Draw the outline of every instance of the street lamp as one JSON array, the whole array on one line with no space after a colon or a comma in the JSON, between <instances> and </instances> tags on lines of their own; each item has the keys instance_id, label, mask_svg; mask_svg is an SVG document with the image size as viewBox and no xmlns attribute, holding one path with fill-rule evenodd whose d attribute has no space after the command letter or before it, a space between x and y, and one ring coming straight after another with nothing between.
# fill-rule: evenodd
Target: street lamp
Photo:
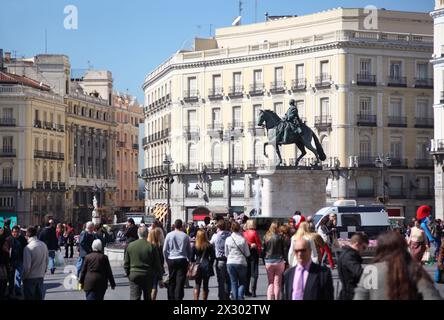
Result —
<instances>
[{"instance_id":1,"label":"street lamp","mask_svg":"<svg viewBox=\"0 0 444 320\"><path fill-rule=\"evenodd\" d=\"M167 187L167 217L166 221L167 225L167 231L170 232L171 230L171 211L170 207L171 189L171 185L174 181L171 176L171 167L170 167L173 162L170 156L166 155L165 156L165 160L164 158L163 164L167 166L167 177L165 183L166 181Z\"/></svg>"},{"instance_id":2,"label":"street lamp","mask_svg":"<svg viewBox=\"0 0 444 320\"><path fill-rule=\"evenodd\" d=\"M382 187L383 196L382 199L378 196L380 203L381 201L384 205L388 201L388 197L386 197L385 187L386 187L385 177L385 173L386 169L387 168L391 166L391 158L388 156L380 155L376 157L375 162L375 166L381 169L381 173Z\"/></svg>"}]
</instances>

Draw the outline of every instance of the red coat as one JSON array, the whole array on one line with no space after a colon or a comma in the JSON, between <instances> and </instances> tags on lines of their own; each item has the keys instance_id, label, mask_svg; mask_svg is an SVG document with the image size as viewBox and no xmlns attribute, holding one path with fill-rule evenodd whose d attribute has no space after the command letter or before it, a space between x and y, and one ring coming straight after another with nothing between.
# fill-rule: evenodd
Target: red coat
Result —
<instances>
[{"instance_id":1,"label":"red coat","mask_svg":"<svg viewBox=\"0 0 444 320\"><path fill-rule=\"evenodd\" d=\"M256 230L253 230L251 229L249 230L244 231L243 235L247 242L250 248L253 243L257 244L256 245L256 247L260 256L262 249L260 238Z\"/></svg>"}]
</instances>

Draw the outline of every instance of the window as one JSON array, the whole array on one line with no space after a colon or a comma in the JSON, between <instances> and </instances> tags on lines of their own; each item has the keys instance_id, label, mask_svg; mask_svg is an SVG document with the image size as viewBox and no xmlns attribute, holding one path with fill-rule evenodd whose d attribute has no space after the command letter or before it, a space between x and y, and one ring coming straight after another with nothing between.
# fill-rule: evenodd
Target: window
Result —
<instances>
[{"instance_id":1,"label":"window","mask_svg":"<svg viewBox=\"0 0 444 320\"><path fill-rule=\"evenodd\" d=\"M210 184L210 197L223 197L224 184L223 180L212 180Z\"/></svg>"},{"instance_id":2,"label":"window","mask_svg":"<svg viewBox=\"0 0 444 320\"><path fill-rule=\"evenodd\" d=\"M328 136L325 136L321 137L321 144L325 154L330 154L329 145L329 140Z\"/></svg>"},{"instance_id":3,"label":"window","mask_svg":"<svg viewBox=\"0 0 444 320\"><path fill-rule=\"evenodd\" d=\"M213 90L212 90L213 95L222 94L222 84L221 75L219 74L217 75L213 75L212 81L213 87L212 86Z\"/></svg>"},{"instance_id":4,"label":"window","mask_svg":"<svg viewBox=\"0 0 444 320\"><path fill-rule=\"evenodd\" d=\"M305 114L305 107L304 100L299 100L297 101L296 102L296 106L298 110L299 117L300 117L303 122L305 120L303 119Z\"/></svg>"},{"instance_id":5,"label":"window","mask_svg":"<svg viewBox=\"0 0 444 320\"><path fill-rule=\"evenodd\" d=\"M198 95L197 94L197 81L196 77L189 77L188 80L188 95L189 97Z\"/></svg>"},{"instance_id":6,"label":"window","mask_svg":"<svg viewBox=\"0 0 444 320\"><path fill-rule=\"evenodd\" d=\"M403 177L401 176L394 176L390 177L390 182L389 187L390 195L398 195L398 196L403 194Z\"/></svg>"},{"instance_id":7,"label":"window","mask_svg":"<svg viewBox=\"0 0 444 320\"><path fill-rule=\"evenodd\" d=\"M254 125L258 124L256 123L260 113L260 111L262 107L262 105L259 104L253 105L253 121Z\"/></svg>"},{"instance_id":8,"label":"window","mask_svg":"<svg viewBox=\"0 0 444 320\"><path fill-rule=\"evenodd\" d=\"M426 159L430 158L430 154L428 150L428 146L429 144L428 139L424 138L420 139L417 139L416 144L416 158L419 159Z\"/></svg>"},{"instance_id":9,"label":"window","mask_svg":"<svg viewBox=\"0 0 444 320\"><path fill-rule=\"evenodd\" d=\"M256 87L262 85L262 70L254 70L254 87Z\"/></svg>"},{"instance_id":10,"label":"window","mask_svg":"<svg viewBox=\"0 0 444 320\"><path fill-rule=\"evenodd\" d=\"M361 59L360 62L360 74L363 75L367 75L365 76L371 75L371 59Z\"/></svg>"},{"instance_id":11,"label":"window","mask_svg":"<svg viewBox=\"0 0 444 320\"><path fill-rule=\"evenodd\" d=\"M212 111L212 122L213 126L221 123L221 115L220 108L213 108Z\"/></svg>"},{"instance_id":12,"label":"window","mask_svg":"<svg viewBox=\"0 0 444 320\"><path fill-rule=\"evenodd\" d=\"M322 80L328 80L329 72L329 61L321 61L320 66L320 75Z\"/></svg>"},{"instance_id":13,"label":"window","mask_svg":"<svg viewBox=\"0 0 444 320\"><path fill-rule=\"evenodd\" d=\"M222 161L221 156L221 148L220 143L216 143L213 145L212 152L212 156L213 164L216 163L220 163Z\"/></svg>"},{"instance_id":14,"label":"window","mask_svg":"<svg viewBox=\"0 0 444 320\"><path fill-rule=\"evenodd\" d=\"M390 156L394 159L401 159L402 157L402 143L401 138L392 138L390 144Z\"/></svg>"},{"instance_id":15,"label":"window","mask_svg":"<svg viewBox=\"0 0 444 320\"><path fill-rule=\"evenodd\" d=\"M392 61L390 64L390 78L393 79L399 80L401 78L402 74L402 62L400 61Z\"/></svg>"},{"instance_id":16,"label":"window","mask_svg":"<svg viewBox=\"0 0 444 320\"><path fill-rule=\"evenodd\" d=\"M237 141L238 142L235 142L233 146L234 158L235 163L239 163L242 162L243 157L242 156L242 149L241 142Z\"/></svg>"},{"instance_id":17,"label":"window","mask_svg":"<svg viewBox=\"0 0 444 320\"><path fill-rule=\"evenodd\" d=\"M12 119L13 117L13 109L11 108L4 108L3 111L3 119Z\"/></svg>"},{"instance_id":18,"label":"window","mask_svg":"<svg viewBox=\"0 0 444 320\"><path fill-rule=\"evenodd\" d=\"M358 193L360 192L358 191L370 191L373 193L374 186L373 183L373 179L372 177L364 176L362 177L358 177L357 181L357 185Z\"/></svg>"},{"instance_id":19,"label":"window","mask_svg":"<svg viewBox=\"0 0 444 320\"><path fill-rule=\"evenodd\" d=\"M430 177L418 177L417 180L418 193L421 194L429 194L432 189L432 186L430 181Z\"/></svg>"},{"instance_id":20,"label":"window","mask_svg":"<svg viewBox=\"0 0 444 320\"><path fill-rule=\"evenodd\" d=\"M262 157L263 147L264 143L259 140L256 140L254 146L254 164L256 165L260 164L263 159Z\"/></svg>"},{"instance_id":21,"label":"window","mask_svg":"<svg viewBox=\"0 0 444 320\"><path fill-rule=\"evenodd\" d=\"M359 106L360 106L359 110L359 114L362 115L371 115L372 111L371 110L371 98L369 97L360 97L360 99Z\"/></svg>"},{"instance_id":22,"label":"window","mask_svg":"<svg viewBox=\"0 0 444 320\"><path fill-rule=\"evenodd\" d=\"M428 78L428 64L426 63L418 63L416 66L416 75L417 79L423 80Z\"/></svg>"},{"instance_id":23,"label":"window","mask_svg":"<svg viewBox=\"0 0 444 320\"><path fill-rule=\"evenodd\" d=\"M416 118L433 118L432 113L432 108L429 107L429 100L427 99L417 99L416 108ZM429 115L430 112L430 117Z\"/></svg>"},{"instance_id":24,"label":"window","mask_svg":"<svg viewBox=\"0 0 444 320\"><path fill-rule=\"evenodd\" d=\"M322 98L320 102L320 115L321 117L325 117L329 115L329 98Z\"/></svg>"},{"instance_id":25,"label":"window","mask_svg":"<svg viewBox=\"0 0 444 320\"><path fill-rule=\"evenodd\" d=\"M281 118L284 114L283 102L282 104L282 102L278 102L274 103L274 110Z\"/></svg>"},{"instance_id":26,"label":"window","mask_svg":"<svg viewBox=\"0 0 444 320\"><path fill-rule=\"evenodd\" d=\"M371 143L369 138L368 137L364 137L362 138L361 138L359 146L359 152L360 158L367 159L369 159L371 154Z\"/></svg>"},{"instance_id":27,"label":"window","mask_svg":"<svg viewBox=\"0 0 444 320\"><path fill-rule=\"evenodd\" d=\"M58 141L58 149L57 147L58 153L62 153L62 145L61 141Z\"/></svg>"},{"instance_id":28,"label":"window","mask_svg":"<svg viewBox=\"0 0 444 320\"><path fill-rule=\"evenodd\" d=\"M190 144L188 147L188 164L190 168L197 168L197 148L195 144Z\"/></svg>"},{"instance_id":29,"label":"window","mask_svg":"<svg viewBox=\"0 0 444 320\"><path fill-rule=\"evenodd\" d=\"M238 89L240 90L240 89L242 85L241 73L239 72L235 72L237 73L233 73L233 86Z\"/></svg>"},{"instance_id":30,"label":"window","mask_svg":"<svg viewBox=\"0 0 444 320\"><path fill-rule=\"evenodd\" d=\"M39 118L39 110L35 110L35 120L37 120L38 122Z\"/></svg>"},{"instance_id":31,"label":"window","mask_svg":"<svg viewBox=\"0 0 444 320\"><path fill-rule=\"evenodd\" d=\"M197 115L196 110L188 110L187 115L188 126L191 128L196 128L197 124Z\"/></svg>"},{"instance_id":32,"label":"window","mask_svg":"<svg viewBox=\"0 0 444 320\"><path fill-rule=\"evenodd\" d=\"M296 82L299 83L304 80L305 80L305 75L304 64L300 64L296 65Z\"/></svg>"},{"instance_id":33,"label":"window","mask_svg":"<svg viewBox=\"0 0 444 320\"><path fill-rule=\"evenodd\" d=\"M275 81L277 85L283 85L283 67L276 67L274 71L274 75Z\"/></svg>"},{"instance_id":34,"label":"window","mask_svg":"<svg viewBox=\"0 0 444 320\"><path fill-rule=\"evenodd\" d=\"M3 139L3 152L12 152L13 146L13 137L11 136L4 136Z\"/></svg>"},{"instance_id":35,"label":"window","mask_svg":"<svg viewBox=\"0 0 444 320\"><path fill-rule=\"evenodd\" d=\"M39 150L39 139L37 138L35 138L35 141L34 150Z\"/></svg>"},{"instance_id":36,"label":"window","mask_svg":"<svg viewBox=\"0 0 444 320\"><path fill-rule=\"evenodd\" d=\"M389 112L390 116L395 117L401 117L402 115L402 99L400 98L391 98L390 101L390 108Z\"/></svg>"},{"instance_id":37,"label":"window","mask_svg":"<svg viewBox=\"0 0 444 320\"><path fill-rule=\"evenodd\" d=\"M241 107L239 106L234 106L232 110L232 119L234 124L240 124L241 120L242 122L241 111Z\"/></svg>"},{"instance_id":38,"label":"window","mask_svg":"<svg viewBox=\"0 0 444 320\"><path fill-rule=\"evenodd\" d=\"M3 174L2 183L5 184L12 184L13 168L7 167L9 168L3 168L2 172Z\"/></svg>"}]
</instances>

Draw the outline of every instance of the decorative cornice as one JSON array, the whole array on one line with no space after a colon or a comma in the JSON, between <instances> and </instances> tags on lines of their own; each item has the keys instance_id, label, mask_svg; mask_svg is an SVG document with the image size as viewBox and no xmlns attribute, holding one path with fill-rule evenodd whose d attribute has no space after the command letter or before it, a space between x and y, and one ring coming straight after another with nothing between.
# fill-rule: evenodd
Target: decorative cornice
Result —
<instances>
[{"instance_id":1,"label":"decorative cornice","mask_svg":"<svg viewBox=\"0 0 444 320\"><path fill-rule=\"evenodd\" d=\"M431 12L430 13L431 17L434 19L440 18L440 17L444 16L444 8L436 10L435 10Z\"/></svg>"},{"instance_id":2,"label":"decorative cornice","mask_svg":"<svg viewBox=\"0 0 444 320\"><path fill-rule=\"evenodd\" d=\"M338 41L320 45L316 45L302 48L285 50L269 53L265 53L245 56L232 58L224 58L207 61L202 61L190 63L184 63L172 64L157 75L143 84L142 88L144 89L170 72L176 70L180 70L198 68L202 68L240 63L245 63L264 60L276 59L284 57L293 56L317 52L337 49L354 48L381 49L404 50L408 47L408 51L423 52L433 52L433 44L427 45L407 45L391 43L376 43L368 42L346 41Z\"/></svg>"}]
</instances>

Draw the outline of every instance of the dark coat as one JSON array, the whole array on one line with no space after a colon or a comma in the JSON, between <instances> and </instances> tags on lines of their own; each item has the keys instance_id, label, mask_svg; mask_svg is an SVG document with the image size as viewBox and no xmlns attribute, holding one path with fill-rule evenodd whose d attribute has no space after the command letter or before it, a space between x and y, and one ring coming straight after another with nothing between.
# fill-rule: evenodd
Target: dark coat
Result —
<instances>
[{"instance_id":1,"label":"dark coat","mask_svg":"<svg viewBox=\"0 0 444 320\"><path fill-rule=\"evenodd\" d=\"M205 250L199 250L194 246L193 245L191 257L191 262L200 262L199 270L200 274L203 278L214 276L214 271L213 267L215 259L215 251L214 246L210 244L208 248Z\"/></svg>"},{"instance_id":2,"label":"dark coat","mask_svg":"<svg viewBox=\"0 0 444 320\"><path fill-rule=\"evenodd\" d=\"M138 227L135 225L131 225L126 231L124 235L126 239L126 243L128 244L136 240L138 240L138 236L137 231L138 233Z\"/></svg>"},{"instance_id":3,"label":"dark coat","mask_svg":"<svg viewBox=\"0 0 444 320\"><path fill-rule=\"evenodd\" d=\"M58 250L59 248L59 243L58 239L56 235L56 229L53 227L45 227L40 233L38 239L43 242L47 245L48 250Z\"/></svg>"},{"instance_id":4,"label":"dark coat","mask_svg":"<svg viewBox=\"0 0 444 320\"><path fill-rule=\"evenodd\" d=\"M354 295L354 291L358 284L363 271L362 264L363 260L357 251L347 246L343 250L338 260L338 274L342 284L342 288L340 294L340 300L353 300Z\"/></svg>"},{"instance_id":5,"label":"dark coat","mask_svg":"<svg viewBox=\"0 0 444 320\"><path fill-rule=\"evenodd\" d=\"M115 282L109 261L107 256L99 252L92 252L85 257L81 272L79 281L83 286L84 291L101 291L106 290L108 285L108 280L112 288L116 286Z\"/></svg>"},{"instance_id":6,"label":"dark coat","mask_svg":"<svg viewBox=\"0 0 444 320\"><path fill-rule=\"evenodd\" d=\"M312 263L310 267L309 274L305 287L304 293L303 300L334 300L334 293L332 277L331 271L327 268L314 263ZM284 300L292 300L293 285L296 267L292 267L284 273Z\"/></svg>"}]
</instances>

